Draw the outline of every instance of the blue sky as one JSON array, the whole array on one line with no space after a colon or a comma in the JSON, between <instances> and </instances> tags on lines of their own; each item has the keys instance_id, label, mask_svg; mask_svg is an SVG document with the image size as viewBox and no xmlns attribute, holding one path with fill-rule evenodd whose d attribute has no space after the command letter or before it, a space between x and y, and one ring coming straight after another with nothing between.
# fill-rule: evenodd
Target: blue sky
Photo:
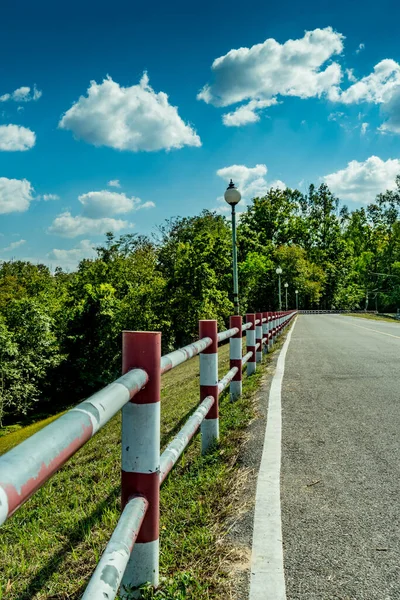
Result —
<instances>
[{"instance_id":1,"label":"blue sky","mask_svg":"<svg viewBox=\"0 0 400 600\"><path fill-rule=\"evenodd\" d=\"M164 3L102 2L24 2L3 2L0 28L1 65L0 70L0 259L22 258L70 268L103 239L103 231L148 233L167 217L196 214L203 208L223 210L221 199L229 177L234 177L246 199L266 191L270 185L306 188L307 183L326 181L350 209L372 200L376 193L394 185L395 174L400 173L400 46L398 42L399 4L394 1L307 2L251 3L246 6L241 2Z\"/></svg>"}]
</instances>

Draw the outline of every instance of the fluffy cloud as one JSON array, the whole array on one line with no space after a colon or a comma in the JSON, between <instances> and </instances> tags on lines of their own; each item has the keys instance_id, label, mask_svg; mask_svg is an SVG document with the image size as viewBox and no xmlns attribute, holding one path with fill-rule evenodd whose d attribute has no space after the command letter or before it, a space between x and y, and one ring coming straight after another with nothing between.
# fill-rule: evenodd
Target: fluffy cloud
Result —
<instances>
[{"instance_id":1,"label":"fluffy cloud","mask_svg":"<svg viewBox=\"0 0 400 600\"><path fill-rule=\"evenodd\" d=\"M117 178L116 180L111 180L106 184L110 187L114 187L119 188L121 187L120 182Z\"/></svg>"},{"instance_id":2,"label":"fluffy cloud","mask_svg":"<svg viewBox=\"0 0 400 600\"><path fill-rule=\"evenodd\" d=\"M272 188L286 189L286 185L281 180L276 180L269 182L266 179L268 169L265 164L258 164L254 167L248 167L244 165L232 165L228 167L222 168L217 171L217 175L223 179L228 184L231 178L241 193L244 203L255 197L259 197L263 196ZM219 197L217 200L220 206L216 209L220 212L227 212L230 210L223 197Z\"/></svg>"},{"instance_id":3,"label":"fluffy cloud","mask_svg":"<svg viewBox=\"0 0 400 600\"><path fill-rule=\"evenodd\" d=\"M33 189L31 183L25 179L21 180L13 179L9 179L4 177L0 177L0 214L5 214L15 212L25 212L29 207L32 200Z\"/></svg>"},{"instance_id":4,"label":"fluffy cloud","mask_svg":"<svg viewBox=\"0 0 400 600\"><path fill-rule=\"evenodd\" d=\"M365 45L364 43L360 43L356 51L356 54L358 54L363 50L365 49Z\"/></svg>"},{"instance_id":5,"label":"fluffy cloud","mask_svg":"<svg viewBox=\"0 0 400 600\"><path fill-rule=\"evenodd\" d=\"M67 211L57 216L48 230L49 233L61 236L62 237L72 238L87 234L98 235L111 231L115 232L128 227L128 226L133 227L128 221L115 219L106 217L97 219L88 218L80 215L76 216L72 216L70 212Z\"/></svg>"},{"instance_id":6,"label":"fluffy cloud","mask_svg":"<svg viewBox=\"0 0 400 600\"><path fill-rule=\"evenodd\" d=\"M260 115L255 111L259 111L265 108L274 105L278 103L275 98L263 101L259 100L253 100L246 104L239 107L234 111L223 115L223 123L227 126L236 126L236 127L250 123L258 122L260 119Z\"/></svg>"},{"instance_id":7,"label":"fluffy cloud","mask_svg":"<svg viewBox=\"0 0 400 600\"><path fill-rule=\"evenodd\" d=\"M385 133L387 132L400 134L400 84L393 92L390 99L386 103L381 106L381 114L385 120L379 129L381 132Z\"/></svg>"},{"instance_id":8,"label":"fluffy cloud","mask_svg":"<svg viewBox=\"0 0 400 600\"><path fill-rule=\"evenodd\" d=\"M27 151L35 145L36 137L34 132L27 128L16 125L11 124L0 126L0 151Z\"/></svg>"},{"instance_id":9,"label":"fluffy cloud","mask_svg":"<svg viewBox=\"0 0 400 600\"><path fill-rule=\"evenodd\" d=\"M15 249L25 244L27 240L21 239L20 240L13 242L7 247L2 250L5 251L10 251Z\"/></svg>"},{"instance_id":10,"label":"fluffy cloud","mask_svg":"<svg viewBox=\"0 0 400 600\"><path fill-rule=\"evenodd\" d=\"M370 123L364 122L361 125L361 135L365 135L367 131L369 124Z\"/></svg>"},{"instance_id":11,"label":"fluffy cloud","mask_svg":"<svg viewBox=\"0 0 400 600\"><path fill-rule=\"evenodd\" d=\"M198 95L199 99L215 106L225 106L244 101L270 101L278 96L296 96L302 98L320 96L339 84L342 76L341 67L335 62L323 67L332 56L342 53L344 36L328 27L306 32L301 39L289 40L282 44L271 38L250 48L231 49L226 55L215 59L212 65L213 82L204 86ZM238 119L242 118L242 124L257 121L257 115L250 103L239 115ZM235 124L234 113L224 116L224 122L229 125Z\"/></svg>"},{"instance_id":12,"label":"fluffy cloud","mask_svg":"<svg viewBox=\"0 0 400 600\"><path fill-rule=\"evenodd\" d=\"M47 257L50 261L54 261L56 265L61 267L66 270L74 270L81 260L85 258L94 258L96 254L92 243L87 239L83 239L76 247L69 250L61 249L54 249L48 253Z\"/></svg>"},{"instance_id":13,"label":"fluffy cloud","mask_svg":"<svg viewBox=\"0 0 400 600\"><path fill-rule=\"evenodd\" d=\"M162 149L182 148L184 146L201 146L201 141L195 131L180 118L177 108L169 104L168 97L164 92L157 93L151 88L147 74L145 72L139 84L124 88L109 77L99 84L92 80L86 97L81 96L77 102L64 114L58 127L72 131L74 135L96 146L106 146L120 150L136 151L154 151Z\"/></svg>"},{"instance_id":14,"label":"fluffy cloud","mask_svg":"<svg viewBox=\"0 0 400 600\"><path fill-rule=\"evenodd\" d=\"M136 210L151 208L155 206L153 202L149 202L143 203L140 198L129 197L124 193L111 192L107 190L101 191L92 191L82 195L78 198L83 207L83 216L93 219L101 218L111 214L122 214Z\"/></svg>"},{"instance_id":15,"label":"fluffy cloud","mask_svg":"<svg viewBox=\"0 0 400 600\"><path fill-rule=\"evenodd\" d=\"M400 64L391 59L385 59L378 63L371 74L364 77L343 91L337 88L331 91L330 96L332 100L339 101L345 104L351 104L363 102L378 103L383 103L390 100L395 90L398 90L400 83Z\"/></svg>"},{"instance_id":16,"label":"fluffy cloud","mask_svg":"<svg viewBox=\"0 0 400 600\"><path fill-rule=\"evenodd\" d=\"M123 220L111 218L114 215L118 215L140 210L152 208L156 205L152 201L144 202L139 198L133 197L129 197L124 193L112 192L108 190L91 191L79 196L78 199L82 206L82 215L72 216L70 212L65 212L57 216L48 230L48 232L65 237L75 237L89 233L93 235L100 234L110 231L118 231L127 227L133 227L133 224Z\"/></svg>"},{"instance_id":17,"label":"fluffy cloud","mask_svg":"<svg viewBox=\"0 0 400 600\"><path fill-rule=\"evenodd\" d=\"M35 84L32 91L29 86L24 86L17 89L11 93L7 93L1 96L0 97L0 102L6 102L11 100L17 102L17 103L35 101L39 99L42 95L42 91L38 90Z\"/></svg>"},{"instance_id":18,"label":"fluffy cloud","mask_svg":"<svg viewBox=\"0 0 400 600\"><path fill-rule=\"evenodd\" d=\"M373 201L376 195L387 190L392 190L396 189L395 179L400 172L400 159L391 159L384 161L376 156L372 156L364 162L353 161L349 162L346 168L325 176L323 179L330 189L342 199L365 203Z\"/></svg>"},{"instance_id":19,"label":"fluffy cloud","mask_svg":"<svg viewBox=\"0 0 400 600\"><path fill-rule=\"evenodd\" d=\"M56 194L44 194L43 196L43 200L46 201L58 200L61 198Z\"/></svg>"}]
</instances>

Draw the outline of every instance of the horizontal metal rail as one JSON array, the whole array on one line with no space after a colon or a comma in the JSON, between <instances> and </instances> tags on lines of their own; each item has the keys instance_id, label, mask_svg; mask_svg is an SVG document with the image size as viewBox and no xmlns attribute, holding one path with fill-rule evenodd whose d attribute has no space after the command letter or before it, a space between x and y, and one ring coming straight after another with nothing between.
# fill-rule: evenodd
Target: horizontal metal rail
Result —
<instances>
[{"instance_id":1,"label":"horizontal metal rail","mask_svg":"<svg viewBox=\"0 0 400 600\"><path fill-rule=\"evenodd\" d=\"M218 333L218 342L220 342L232 337L239 332L239 329L237 328L234 328Z\"/></svg>"},{"instance_id":2,"label":"horizontal metal rail","mask_svg":"<svg viewBox=\"0 0 400 600\"><path fill-rule=\"evenodd\" d=\"M255 346L255 350L257 350L260 346L261 345L259 341Z\"/></svg>"},{"instance_id":3,"label":"horizontal metal rail","mask_svg":"<svg viewBox=\"0 0 400 600\"><path fill-rule=\"evenodd\" d=\"M256 319L258 320L255 320L255 325L260 324L262 321L260 319Z\"/></svg>"},{"instance_id":4,"label":"horizontal metal rail","mask_svg":"<svg viewBox=\"0 0 400 600\"><path fill-rule=\"evenodd\" d=\"M223 390L227 387L234 377L238 371L239 370L237 367L233 367L218 383L218 393L221 394Z\"/></svg>"},{"instance_id":5,"label":"horizontal metal rail","mask_svg":"<svg viewBox=\"0 0 400 600\"><path fill-rule=\"evenodd\" d=\"M193 414L191 415L186 423L176 436L166 447L160 458L160 484L162 484L173 467L174 466L205 418L215 401L212 396L207 396L201 403Z\"/></svg>"},{"instance_id":6,"label":"horizontal metal rail","mask_svg":"<svg viewBox=\"0 0 400 600\"><path fill-rule=\"evenodd\" d=\"M263 318L262 321L263 323L267 321L268 319L267 318Z\"/></svg>"},{"instance_id":7,"label":"horizontal metal rail","mask_svg":"<svg viewBox=\"0 0 400 600\"><path fill-rule=\"evenodd\" d=\"M247 323L242 326L242 330L246 330L251 328L252 324L250 321L249 323Z\"/></svg>"},{"instance_id":8,"label":"horizontal metal rail","mask_svg":"<svg viewBox=\"0 0 400 600\"><path fill-rule=\"evenodd\" d=\"M246 355L243 356L242 361L242 366L246 364L250 359L253 355L253 351L249 351Z\"/></svg>"},{"instance_id":9,"label":"horizontal metal rail","mask_svg":"<svg viewBox=\"0 0 400 600\"><path fill-rule=\"evenodd\" d=\"M90 439L137 393L148 383L148 374L143 369L133 369L90 397L26 440L0 457L0 526L31 496L74 454Z\"/></svg>"},{"instance_id":10,"label":"horizontal metal rail","mask_svg":"<svg viewBox=\"0 0 400 600\"><path fill-rule=\"evenodd\" d=\"M147 510L149 505L147 500L143 497L138 496L131 499L126 505L120 517L117 525L93 574L81 600L99 600L100 598L110 600L114 600L117 594L134 545Z\"/></svg>"},{"instance_id":11,"label":"horizontal metal rail","mask_svg":"<svg viewBox=\"0 0 400 600\"><path fill-rule=\"evenodd\" d=\"M183 363L197 355L204 350L210 346L212 342L211 338L206 337L182 348L165 355L161 359L161 375L168 371Z\"/></svg>"}]
</instances>

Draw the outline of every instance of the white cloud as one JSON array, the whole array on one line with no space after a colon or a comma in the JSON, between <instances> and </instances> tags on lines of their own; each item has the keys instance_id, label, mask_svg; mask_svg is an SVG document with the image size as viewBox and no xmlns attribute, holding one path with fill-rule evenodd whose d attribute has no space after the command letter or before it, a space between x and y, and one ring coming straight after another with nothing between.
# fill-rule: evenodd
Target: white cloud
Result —
<instances>
[{"instance_id":1,"label":"white cloud","mask_svg":"<svg viewBox=\"0 0 400 600\"><path fill-rule=\"evenodd\" d=\"M168 97L164 92L157 93L151 88L147 74L145 72L139 84L124 88L109 77L99 84L92 80L86 97L81 96L77 102L64 114L59 123L59 127L72 131L74 135L96 146L106 146L120 150L139 151L154 151L162 149L182 148L184 146L201 146L200 138L191 126L186 124L179 116L177 108L169 104Z\"/></svg>"},{"instance_id":2,"label":"white cloud","mask_svg":"<svg viewBox=\"0 0 400 600\"><path fill-rule=\"evenodd\" d=\"M16 125L10 124L0 126L0 151L25 151L30 149L35 145L36 137L34 132L27 128Z\"/></svg>"},{"instance_id":3,"label":"white cloud","mask_svg":"<svg viewBox=\"0 0 400 600\"><path fill-rule=\"evenodd\" d=\"M386 104L381 105L381 114L385 120L379 129L383 133L387 133L387 132L400 134L400 84L393 92L391 97Z\"/></svg>"},{"instance_id":4,"label":"white cloud","mask_svg":"<svg viewBox=\"0 0 400 600\"><path fill-rule=\"evenodd\" d=\"M274 98L265 101L253 100L246 104L239 107L234 111L223 115L223 123L227 126L239 126L247 124L257 122L260 120L260 115L255 111L259 111L267 107L278 104L277 100Z\"/></svg>"},{"instance_id":5,"label":"white cloud","mask_svg":"<svg viewBox=\"0 0 400 600\"><path fill-rule=\"evenodd\" d=\"M110 187L113 187L120 188L121 186L120 182L117 178L116 180L111 180L106 184Z\"/></svg>"},{"instance_id":6,"label":"white cloud","mask_svg":"<svg viewBox=\"0 0 400 600\"><path fill-rule=\"evenodd\" d=\"M376 156L372 156L364 162L353 161L349 162L346 168L330 174L322 178L331 190L342 199L365 203L373 201L376 195L387 190L392 190L396 189L396 177L400 172L400 159L389 159L385 161Z\"/></svg>"},{"instance_id":7,"label":"white cloud","mask_svg":"<svg viewBox=\"0 0 400 600\"><path fill-rule=\"evenodd\" d=\"M25 179L21 180L13 179L9 179L4 177L0 177L0 214L5 214L15 212L23 212L27 211L33 198L32 196L33 190L31 183Z\"/></svg>"},{"instance_id":8,"label":"white cloud","mask_svg":"<svg viewBox=\"0 0 400 600\"><path fill-rule=\"evenodd\" d=\"M60 266L66 270L71 270L75 269L81 260L85 258L94 258L96 255L93 245L88 239L83 239L76 247L69 250L61 249L54 249L47 254L48 259L56 262L56 266Z\"/></svg>"},{"instance_id":9,"label":"white cloud","mask_svg":"<svg viewBox=\"0 0 400 600\"><path fill-rule=\"evenodd\" d=\"M356 54L358 54L363 50L365 49L365 45L364 43L360 43L356 51Z\"/></svg>"},{"instance_id":10,"label":"white cloud","mask_svg":"<svg viewBox=\"0 0 400 600\"><path fill-rule=\"evenodd\" d=\"M328 121L338 121L344 117L346 115L342 112L333 112L328 115Z\"/></svg>"},{"instance_id":11,"label":"white cloud","mask_svg":"<svg viewBox=\"0 0 400 600\"><path fill-rule=\"evenodd\" d=\"M5 251L10 251L19 247L25 244L27 240L21 239L20 240L13 242L7 247L2 250Z\"/></svg>"},{"instance_id":12,"label":"white cloud","mask_svg":"<svg viewBox=\"0 0 400 600\"><path fill-rule=\"evenodd\" d=\"M127 221L110 218L103 218L93 219L81 215L73 216L67 211L57 216L48 230L49 233L69 238L77 237L85 234L98 235L103 234L109 231L115 232L128 227L133 227L133 225Z\"/></svg>"},{"instance_id":13,"label":"white cloud","mask_svg":"<svg viewBox=\"0 0 400 600\"><path fill-rule=\"evenodd\" d=\"M323 68L329 59L342 52L344 37L330 28L306 31L302 39L288 40L282 45L272 38L248 48L244 47L231 50L224 56L215 59L212 65L213 82L204 86L197 97L214 106L226 106L247 100L259 102L270 101L278 96L296 96L302 98L308 98L328 94L332 86L338 86L342 77L341 66L334 62ZM258 116L248 104L237 118L242 124L256 121ZM236 125L234 113L230 113L223 118L226 125Z\"/></svg>"},{"instance_id":14,"label":"white cloud","mask_svg":"<svg viewBox=\"0 0 400 600\"><path fill-rule=\"evenodd\" d=\"M364 122L361 125L361 135L365 135L367 131L369 124L370 123Z\"/></svg>"},{"instance_id":15,"label":"white cloud","mask_svg":"<svg viewBox=\"0 0 400 600\"><path fill-rule=\"evenodd\" d=\"M150 202L142 203L141 198L129 197L124 193L113 192L106 190L101 191L92 191L79 196L79 200L83 207L83 216L93 219L97 219L114 214L122 214L143 208L155 207L154 203Z\"/></svg>"},{"instance_id":16,"label":"white cloud","mask_svg":"<svg viewBox=\"0 0 400 600\"><path fill-rule=\"evenodd\" d=\"M0 97L0 102L4 102L12 100L18 103L25 102L35 101L39 99L42 95L42 91L38 90L34 84L33 90L27 86L23 86L17 89L13 92L4 94Z\"/></svg>"},{"instance_id":17,"label":"white cloud","mask_svg":"<svg viewBox=\"0 0 400 600\"><path fill-rule=\"evenodd\" d=\"M58 200L61 198L56 194L45 194L44 193L43 198L44 201L49 201Z\"/></svg>"},{"instance_id":18,"label":"white cloud","mask_svg":"<svg viewBox=\"0 0 400 600\"><path fill-rule=\"evenodd\" d=\"M335 101L339 101L345 104L350 104L363 102L378 103L383 103L389 101L395 89L396 91L400 84L400 64L391 59L384 59L375 66L373 72L369 75L364 77L342 92L338 87L330 93L330 98Z\"/></svg>"},{"instance_id":19,"label":"white cloud","mask_svg":"<svg viewBox=\"0 0 400 600\"><path fill-rule=\"evenodd\" d=\"M354 70L352 69L346 69L346 75L347 77L349 82L353 83L357 82L357 78L354 75Z\"/></svg>"},{"instance_id":20,"label":"white cloud","mask_svg":"<svg viewBox=\"0 0 400 600\"><path fill-rule=\"evenodd\" d=\"M265 164L258 164L254 167L247 167L244 165L232 165L228 167L222 168L217 171L217 175L223 179L228 184L231 178L242 195L242 200L244 204L254 197L263 197L272 188L286 189L286 185L281 180L276 180L268 182L265 177L268 170ZM220 212L227 212L230 210L223 197L217 199L220 205L217 210Z\"/></svg>"},{"instance_id":21,"label":"white cloud","mask_svg":"<svg viewBox=\"0 0 400 600\"><path fill-rule=\"evenodd\" d=\"M373 72L356 82L345 90L341 90L338 86L334 87L330 92L329 97L332 101L340 102L348 105L353 104L357 104L366 102L381 105L381 114L385 120L379 129L382 133L400 133L400 64L391 59L384 59L374 66Z\"/></svg>"}]
</instances>

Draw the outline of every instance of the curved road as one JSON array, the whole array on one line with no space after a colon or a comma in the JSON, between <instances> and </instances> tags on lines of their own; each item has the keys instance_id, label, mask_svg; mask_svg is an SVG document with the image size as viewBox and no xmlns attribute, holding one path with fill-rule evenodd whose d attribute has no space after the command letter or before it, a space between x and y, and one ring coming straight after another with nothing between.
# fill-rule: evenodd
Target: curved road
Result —
<instances>
[{"instance_id":1,"label":"curved road","mask_svg":"<svg viewBox=\"0 0 400 600\"><path fill-rule=\"evenodd\" d=\"M334 315L299 315L288 349L282 391L282 437L281 500L285 575L287 600L400 600L400 324Z\"/></svg>"}]
</instances>

